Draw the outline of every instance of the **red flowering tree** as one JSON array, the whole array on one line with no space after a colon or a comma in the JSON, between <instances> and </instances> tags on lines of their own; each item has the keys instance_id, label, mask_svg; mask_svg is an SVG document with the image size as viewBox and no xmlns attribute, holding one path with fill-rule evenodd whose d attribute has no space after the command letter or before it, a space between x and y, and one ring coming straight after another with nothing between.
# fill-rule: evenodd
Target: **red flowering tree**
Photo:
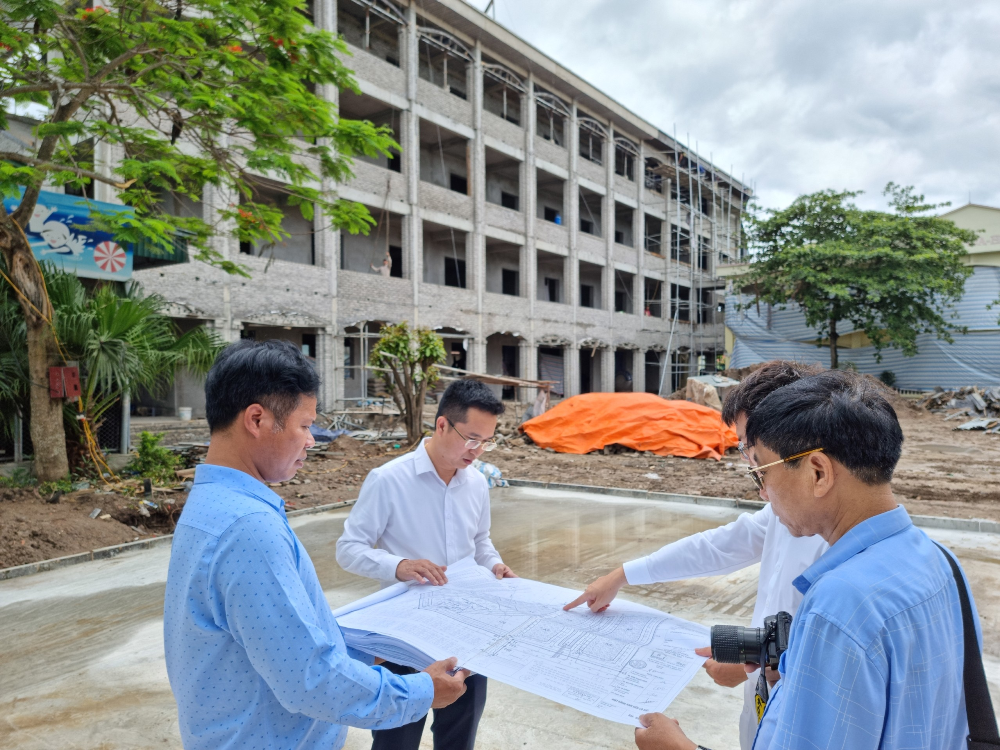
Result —
<instances>
[{"instance_id":1,"label":"red flowering tree","mask_svg":"<svg viewBox=\"0 0 1000 750\"><path fill-rule=\"evenodd\" d=\"M53 332L54 312L24 232L42 190L46 185L83 187L95 182L112 185L129 211L93 218L94 228L112 232L120 243L140 242L169 251L176 231L185 231L197 259L237 274L245 271L210 248L209 238L218 231L234 232L241 241L283 239L282 210L259 200L251 174L265 175L285 185L288 203L310 220L318 209L333 226L364 233L374 223L364 206L330 197L323 184L349 178L352 155L384 153L396 147L390 133L369 123L338 119L335 107L317 92L357 88L341 59L347 52L341 39L312 27L304 0L107 0L98 8L50 0L5 0L0 7L0 127L7 129L6 112L25 112L38 120L31 148L0 152L0 187L6 197L20 197L18 208L9 214L0 204L0 282L12 286L26 321L31 388L30 404L36 475L43 480L57 479L68 473L61 403L48 398L47 369L62 360ZM217 223L168 214L162 207L165 194L201 200L206 185L213 185L240 197L230 205L213 206ZM115 155L103 164L95 164L94 153Z\"/></svg>"}]
</instances>

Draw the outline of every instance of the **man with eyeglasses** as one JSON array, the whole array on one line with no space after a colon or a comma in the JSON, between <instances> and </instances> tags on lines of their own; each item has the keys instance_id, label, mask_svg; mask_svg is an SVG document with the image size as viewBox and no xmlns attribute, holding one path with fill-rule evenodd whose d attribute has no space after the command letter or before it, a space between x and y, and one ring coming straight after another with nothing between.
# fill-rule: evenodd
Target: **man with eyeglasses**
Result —
<instances>
[{"instance_id":1,"label":"man with eyeglasses","mask_svg":"<svg viewBox=\"0 0 1000 750\"><path fill-rule=\"evenodd\" d=\"M820 536L794 537L778 519L769 504L757 512L744 514L730 524L689 536L665 546L648 556L626 563L613 572L594 581L579 598L567 605L567 610L585 602L595 612L605 609L625 585L639 585L726 574L760 563L758 590L750 627L762 627L765 617L784 611L794 614L803 596L791 583L829 547ZM819 366L776 360L765 364L745 377L727 396L723 411L723 420L734 427L740 440L739 448L743 458L749 465L754 463L744 445L747 420L761 402L777 389L823 371ZM716 683L725 687L744 687L744 704L740 719L740 742L742 750L751 750L759 721L756 699L758 675L747 675L743 665L721 664L709 657L704 668ZM754 481L762 499L768 501L766 490ZM710 648L698 650L700 655L710 656Z\"/></svg>"},{"instance_id":2,"label":"man with eyeglasses","mask_svg":"<svg viewBox=\"0 0 1000 750\"><path fill-rule=\"evenodd\" d=\"M470 556L499 578L516 576L503 562L490 539L490 504L486 478L471 465L484 452L496 448L494 436L498 417L505 407L488 386L475 380L458 380L449 385L440 399L432 437L424 439L416 449L370 472L337 544L337 561L347 571L382 581L385 586L402 580L439 585L447 582L447 566ZM448 708L436 710L432 728L435 750L472 750L486 698L486 677L474 674L466 679L467 692ZM373 750L418 750L426 717L395 729L373 732ZM410 674L416 670L386 662L382 666L398 674Z\"/></svg>"},{"instance_id":3,"label":"man with eyeglasses","mask_svg":"<svg viewBox=\"0 0 1000 750\"><path fill-rule=\"evenodd\" d=\"M903 435L896 414L877 381L833 369L786 386L760 403L746 424L746 441L756 462L749 470L766 489L776 515L795 537L820 534L831 547L793 582L804 596L791 625L787 648L779 660L780 682L768 699L753 750L804 748L820 750L986 750L1000 747L1000 740L982 660L982 629L965 575L954 555L914 526L904 507L897 503L890 484L901 453ZM695 750L698 746L684 735L677 721L660 714L645 714L635 737L639 750Z\"/></svg>"}]
</instances>

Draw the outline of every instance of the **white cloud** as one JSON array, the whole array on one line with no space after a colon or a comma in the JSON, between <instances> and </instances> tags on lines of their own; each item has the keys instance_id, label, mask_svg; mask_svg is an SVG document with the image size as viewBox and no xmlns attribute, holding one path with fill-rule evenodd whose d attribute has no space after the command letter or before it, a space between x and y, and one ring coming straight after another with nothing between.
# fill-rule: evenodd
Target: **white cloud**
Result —
<instances>
[{"instance_id":1,"label":"white cloud","mask_svg":"<svg viewBox=\"0 0 1000 750\"><path fill-rule=\"evenodd\" d=\"M617 0L495 0L498 21L641 116L684 139L687 133L719 166L756 181L762 203L780 207L799 194L827 188L864 189L863 205L882 205L881 189L889 181L913 185L932 200L963 204L968 200L1000 206L1000 137L1000 3L984 0L946 4L924 0L846 0L832 4L809 0L637 0L627 3ZM471 0L482 9L487 0Z\"/></svg>"}]
</instances>

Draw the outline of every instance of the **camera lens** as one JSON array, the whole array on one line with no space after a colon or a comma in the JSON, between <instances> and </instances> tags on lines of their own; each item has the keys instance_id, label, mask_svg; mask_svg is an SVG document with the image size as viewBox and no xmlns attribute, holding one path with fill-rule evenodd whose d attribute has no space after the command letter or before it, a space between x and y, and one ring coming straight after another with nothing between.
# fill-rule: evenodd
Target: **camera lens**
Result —
<instances>
[{"instance_id":1,"label":"camera lens","mask_svg":"<svg viewBox=\"0 0 1000 750\"><path fill-rule=\"evenodd\" d=\"M749 628L738 626L715 625L711 629L711 638L712 658L721 663L746 664L758 664L760 659L761 641L764 631L759 628Z\"/></svg>"}]
</instances>

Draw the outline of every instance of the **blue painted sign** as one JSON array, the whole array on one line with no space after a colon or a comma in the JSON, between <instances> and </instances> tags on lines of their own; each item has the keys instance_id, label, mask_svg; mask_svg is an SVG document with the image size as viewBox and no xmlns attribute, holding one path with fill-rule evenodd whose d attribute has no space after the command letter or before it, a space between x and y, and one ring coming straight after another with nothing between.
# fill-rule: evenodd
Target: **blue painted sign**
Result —
<instances>
[{"instance_id":1,"label":"blue painted sign","mask_svg":"<svg viewBox=\"0 0 1000 750\"><path fill-rule=\"evenodd\" d=\"M50 262L62 270L80 277L124 281L131 279L133 268L133 250L131 244L120 245L110 233L79 229L89 224L92 213L133 212L129 207L92 200L87 198L42 191L25 233L37 259ZM21 203L19 198L4 198L4 206L9 213Z\"/></svg>"}]
</instances>

